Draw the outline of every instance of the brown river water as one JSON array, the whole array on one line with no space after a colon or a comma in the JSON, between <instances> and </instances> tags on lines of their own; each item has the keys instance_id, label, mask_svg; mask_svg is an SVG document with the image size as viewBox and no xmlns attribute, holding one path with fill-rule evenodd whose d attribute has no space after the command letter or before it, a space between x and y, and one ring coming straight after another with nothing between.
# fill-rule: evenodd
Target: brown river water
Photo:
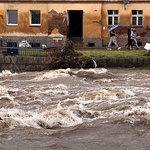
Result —
<instances>
[{"instance_id":1,"label":"brown river water","mask_svg":"<svg viewBox=\"0 0 150 150\"><path fill-rule=\"evenodd\" d=\"M8 70L5 70L0 73L0 150L150 150L150 70L120 69L108 69L104 68L82 69L73 69L67 68L69 69L47 70L49 71L35 72L12 73Z\"/></svg>"}]
</instances>

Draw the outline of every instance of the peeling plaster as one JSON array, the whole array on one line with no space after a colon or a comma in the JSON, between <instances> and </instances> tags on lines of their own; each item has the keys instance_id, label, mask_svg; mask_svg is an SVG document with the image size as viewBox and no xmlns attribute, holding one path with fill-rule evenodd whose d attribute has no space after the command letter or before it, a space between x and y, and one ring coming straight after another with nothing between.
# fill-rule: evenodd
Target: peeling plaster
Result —
<instances>
[{"instance_id":1,"label":"peeling plaster","mask_svg":"<svg viewBox=\"0 0 150 150\"><path fill-rule=\"evenodd\" d=\"M57 13L53 8L48 14L48 34L52 34L51 33L55 28L58 29L58 32L64 35L67 35L67 17L65 12L63 13Z\"/></svg>"}]
</instances>

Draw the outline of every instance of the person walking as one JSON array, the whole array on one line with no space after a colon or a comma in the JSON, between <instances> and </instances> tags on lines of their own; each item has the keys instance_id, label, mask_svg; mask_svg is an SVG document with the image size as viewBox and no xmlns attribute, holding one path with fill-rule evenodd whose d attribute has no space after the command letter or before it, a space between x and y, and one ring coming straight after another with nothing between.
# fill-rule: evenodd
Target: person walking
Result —
<instances>
[{"instance_id":1,"label":"person walking","mask_svg":"<svg viewBox=\"0 0 150 150\"><path fill-rule=\"evenodd\" d=\"M113 42L117 48L117 49L121 49L122 48L118 46L117 39L115 39L119 36L117 36L115 30L111 30L110 33L110 39L107 50L112 50L110 47Z\"/></svg>"},{"instance_id":2,"label":"person walking","mask_svg":"<svg viewBox=\"0 0 150 150\"><path fill-rule=\"evenodd\" d=\"M126 49L130 49L134 46L132 44L131 33L131 28L129 28L128 31L128 43L124 46L128 48Z\"/></svg>"},{"instance_id":3,"label":"person walking","mask_svg":"<svg viewBox=\"0 0 150 150\"><path fill-rule=\"evenodd\" d=\"M131 38L133 41L134 46L136 46L136 49L139 49L139 47L136 39L137 35L136 30L137 29L133 28L131 30Z\"/></svg>"}]
</instances>

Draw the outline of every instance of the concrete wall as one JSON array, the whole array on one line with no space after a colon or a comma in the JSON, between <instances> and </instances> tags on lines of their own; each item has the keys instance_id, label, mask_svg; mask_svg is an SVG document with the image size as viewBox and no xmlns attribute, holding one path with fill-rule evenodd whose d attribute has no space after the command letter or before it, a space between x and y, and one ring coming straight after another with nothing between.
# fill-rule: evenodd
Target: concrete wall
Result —
<instances>
[{"instance_id":1,"label":"concrete wall","mask_svg":"<svg viewBox=\"0 0 150 150\"><path fill-rule=\"evenodd\" d=\"M9 70L13 72L17 72L32 71L39 71L46 70L55 69L52 65L52 59L49 57L30 57L12 56L0 56L0 71L5 70ZM103 67L120 67L127 68L136 67L140 67L149 66L150 64L150 57L129 58L107 58L103 57L105 58L97 58L93 59L97 62L97 66L98 68Z\"/></svg>"}]
</instances>

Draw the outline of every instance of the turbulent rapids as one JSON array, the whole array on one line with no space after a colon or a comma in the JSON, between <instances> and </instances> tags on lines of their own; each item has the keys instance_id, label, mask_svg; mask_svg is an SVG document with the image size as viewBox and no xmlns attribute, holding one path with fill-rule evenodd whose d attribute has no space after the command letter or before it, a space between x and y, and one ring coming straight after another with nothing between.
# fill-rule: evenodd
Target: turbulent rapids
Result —
<instances>
[{"instance_id":1,"label":"turbulent rapids","mask_svg":"<svg viewBox=\"0 0 150 150\"><path fill-rule=\"evenodd\" d=\"M27 127L38 128L53 129L65 127L69 127L90 122L97 120L101 123L110 122L118 122L123 123L127 122L133 124L138 123L148 125L150 124L150 104L149 99L150 95L149 86L150 75L149 71L121 70L112 69L108 70L104 68L82 69L77 70L68 68L69 69L62 69L39 72L12 73L8 70L3 70L0 74L0 129L5 128L9 128L11 129L19 127Z\"/></svg>"},{"instance_id":2,"label":"turbulent rapids","mask_svg":"<svg viewBox=\"0 0 150 150\"><path fill-rule=\"evenodd\" d=\"M8 70L3 70L0 74L0 149L5 150L85 150L137 150L149 150L150 130L150 89L150 74L149 70L121 69L91 68L93 69L68 69L62 69L37 72L33 72L13 73Z\"/></svg>"}]
</instances>

